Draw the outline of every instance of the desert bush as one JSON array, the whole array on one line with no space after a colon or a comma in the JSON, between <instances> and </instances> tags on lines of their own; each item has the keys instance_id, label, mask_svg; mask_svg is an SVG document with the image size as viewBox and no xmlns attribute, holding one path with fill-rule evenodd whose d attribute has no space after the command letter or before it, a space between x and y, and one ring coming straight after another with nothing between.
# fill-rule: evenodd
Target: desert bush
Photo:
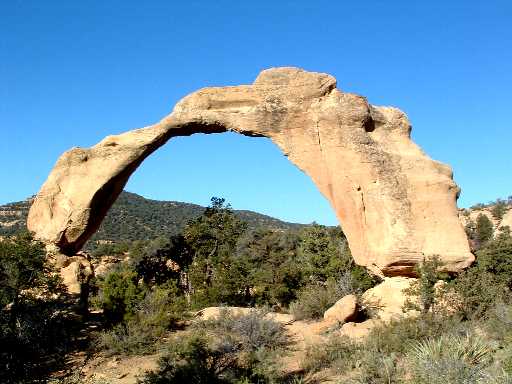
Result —
<instances>
[{"instance_id":1,"label":"desert bush","mask_svg":"<svg viewBox=\"0 0 512 384\"><path fill-rule=\"evenodd\" d=\"M195 325L196 328L201 328L208 329L211 333L215 334L217 339L222 343L227 344L231 343L235 345L237 350L251 353L263 349L276 349L284 346L289 342L283 326L279 323L266 316L268 312L264 310L254 310L247 314L239 316L234 316L227 310L221 310L220 314L217 318L201 322Z\"/></svg>"},{"instance_id":2,"label":"desert bush","mask_svg":"<svg viewBox=\"0 0 512 384\"><path fill-rule=\"evenodd\" d=\"M482 383L489 378L486 369L490 364L492 357L492 350L481 338L472 335L460 336L447 336L443 335L437 338L433 338L412 344L410 348L411 349L407 356L411 364L414 381L419 384L423 383L428 384L443 384L447 383L460 384Z\"/></svg>"},{"instance_id":3,"label":"desert bush","mask_svg":"<svg viewBox=\"0 0 512 384\"><path fill-rule=\"evenodd\" d=\"M155 352L157 347L156 341L163 335L166 330L164 327L160 326L147 327L135 320L131 320L126 323L122 323L115 326L111 329L103 332L99 335L98 343L100 348L105 351L108 355L140 355L149 354Z\"/></svg>"},{"instance_id":4,"label":"desert bush","mask_svg":"<svg viewBox=\"0 0 512 384\"><path fill-rule=\"evenodd\" d=\"M134 304L134 311L132 316L127 321L117 324L112 328L101 333L98 338L98 346L109 354L120 354L131 355L152 353L157 349L159 345L158 341L165 333L176 325L179 321L185 317L186 309L186 304L183 297L179 296L177 288L174 285L168 286L157 286L147 293L139 302Z\"/></svg>"},{"instance_id":5,"label":"desert bush","mask_svg":"<svg viewBox=\"0 0 512 384\"><path fill-rule=\"evenodd\" d=\"M290 304L289 310L296 320L311 319L316 319L321 318L326 310L336 302L339 297L335 292L335 290L322 284L310 284L299 291L297 300Z\"/></svg>"},{"instance_id":6,"label":"desert bush","mask_svg":"<svg viewBox=\"0 0 512 384\"><path fill-rule=\"evenodd\" d=\"M208 344L208 340L202 335L196 335L177 343L173 343L164 357L163 356L159 362L158 370L147 372L138 384L163 384L184 383L205 384L228 383L220 377L223 372L234 365L232 361L228 359L221 353L210 348Z\"/></svg>"},{"instance_id":7,"label":"desert bush","mask_svg":"<svg viewBox=\"0 0 512 384\"><path fill-rule=\"evenodd\" d=\"M503 342L507 345L512 345L512 303L498 300L494 303L494 307L489 311L488 318L484 325L486 333L494 339Z\"/></svg>"},{"instance_id":8,"label":"desert bush","mask_svg":"<svg viewBox=\"0 0 512 384\"><path fill-rule=\"evenodd\" d=\"M138 284L137 279L137 274L133 269L126 265L122 265L111 272L103 279L98 282L99 288L98 300L104 312L105 319L109 324L114 325L123 321L127 321L134 316L137 304L141 301L145 294L144 287Z\"/></svg>"},{"instance_id":9,"label":"desert bush","mask_svg":"<svg viewBox=\"0 0 512 384\"><path fill-rule=\"evenodd\" d=\"M296 320L311 319L315 319L322 318L325 311L333 305L338 300L349 292L345 283L339 284L335 281L331 279L324 283L314 283L306 286L298 292L297 300L290 304L289 310Z\"/></svg>"},{"instance_id":10,"label":"desert bush","mask_svg":"<svg viewBox=\"0 0 512 384\"><path fill-rule=\"evenodd\" d=\"M207 383L231 383L235 384L248 383L267 383L282 382L282 378L278 372L277 366L279 353L277 349L259 348L254 351L253 365L248 365L241 357L237 346L232 343L227 344L208 336L203 332L196 332L192 335L186 336L172 342L167 352L159 362L159 366L157 370L149 372L140 380L138 384Z\"/></svg>"},{"instance_id":11,"label":"desert bush","mask_svg":"<svg viewBox=\"0 0 512 384\"><path fill-rule=\"evenodd\" d=\"M369 348L364 341L355 341L346 337L332 336L325 343L309 346L301 363L301 366L306 373L310 374L327 369L334 374L338 375L347 376L344 382L357 383L383 383L396 383L399 377L398 358L398 354L394 353L389 354L385 354L375 349Z\"/></svg>"},{"instance_id":12,"label":"desert bush","mask_svg":"<svg viewBox=\"0 0 512 384\"><path fill-rule=\"evenodd\" d=\"M266 310L254 310L247 314L239 316L234 316L224 309L217 318L199 322L194 325L195 330L205 330L211 338L209 347L222 354L224 359L233 362L228 370L221 376L229 382L237 383L242 376L246 382L274 382L282 376L279 359L285 352L285 348L289 341L283 326L270 318L268 319Z\"/></svg>"},{"instance_id":13,"label":"desert bush","mask_svg":"<svg viewBox=\"0 0 512 384\"><path fill-rule=\"evenodd\" d=\"M398 358L396 354L384 355L374 351L363 353L359 361L359 366L356 372L348 381L351 384L388 384L403 383L403 374L398 364Z\"/></svg>"},{"instance_id":14,"label":"desert bush","mask_svg":"<svg viewBox=\"0 0 512 384\"><path fill-rule=\"evenodd\" d=\"M62 290L60 279L46 261L46 254L42 243L34 241L28 233L0 241L0 383L21 383L33 376L42 376L46 369L40 365L43 356L65 353L71 349L78 320L64 311L64 304L60 297Z\"/></svg>"},{"instance_id":15,"label":"desert bush","mask_svg":"<svg viewBox=\"0 0 512 384\"><path fill-rule=\"evenodd\" d=\"M345 337L333 336L324 343L313 345L308 347L301 365L305 372L310 374L327 369L339 375L349 374L352 383L389 383L402 382L403 370L399 363L402 357L409 351L411 344L431 338L439 337L446 334L451 335L465 334L466 330L465 325L461 325L460 320L455 317L448 318L428 314L420 318L415 319L411 318L393 321L388 324L374 328L365 339L355 340Z\"/></svg>"},{"instance_id":16,"label":"desert bush","mask_svg":"<svg viewBox=\"0 0 512 384\"><path fill-rule=\"evenodd\" d=\"M357 351L358 347L357 343L346 337L332 336L324 343L311 345L307 347L301 365L306 373L317 372L330 367L336 366L338 371L345 371L355 367L357 358L356 354L353 352Z\"/></svg>"}]
</instances>

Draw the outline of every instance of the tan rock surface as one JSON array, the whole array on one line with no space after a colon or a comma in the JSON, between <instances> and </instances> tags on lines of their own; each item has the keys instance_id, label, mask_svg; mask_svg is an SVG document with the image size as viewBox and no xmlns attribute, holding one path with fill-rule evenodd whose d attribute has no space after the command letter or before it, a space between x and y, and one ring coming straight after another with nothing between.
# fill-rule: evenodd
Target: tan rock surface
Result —
<instances>
[{"instance_id":1,"label":"tan rock surface","mask_svg":"<svg viewBox=\"0 0 512 384\"><path fill-rule=\"evenodd\" d=\"M345 296L339 300L331 307L324 313L324 320L333 322L337 322L344 323L354 319L357 313L357 297L351 294Z\"/></svg>"},{"instance_id":2,"label":"tan rock surface","mask_svg":"<svg viewBox=\"0 0 512 384\"><path fill-rule=\"evenodd\" d=\"M383 282L365 292L362 296L362 305L370 308L370 312L374 313L374 317L386 322L393 319L397 319L406 315L404 312L404 306L409 296L403 291L409 288L416 279L405 277L398 276L394 277L385 278ZM407 315L412 315L418 312L415 311L408 311Z\"/></svg>"},{"instance_id":3,"label":"tan rock surface","mask_svg":"<svg viewBox=\"0 0 512 384\"><path fill-rule=\"evenodd\" d=\"M252 307L238 307L226 306L224 307L207 307L201 310L196 313L196 317L201 320L214 320L219 318L223 312L224 312L234 317L246 316L253 312L258 310ZM294 317L289 314L271 312L265 313L265 318L283 324L290 324L294 322Z\"/></svg>"},{"instance_id":4,"label":"tan rock surface","mask_svg":"<svg viewBox=\"0 0 512 384\"><path fill-rule=\"evenodd\" d=\"M340 335L349 337L354 339L358 339L365 338L370 332L374 328L382 324L382 322L376 319L369 319L360 323L350 322L343 324L340 331Z\"/></svg>"},{"instance_id":5,"label":"tan rock surface","mask_svg":"<svg viewBox=\"0 0 512 384\"><path fill-rule=\"evenodd\" d=\"M293 163L310 176L334 209L346 235L355 261L382 275L412 274L414 265L428 255L439 254L447 270L458 271L468 266L473 260L465 234L457 216L456 200L459 189L453 181L450 167L428 158L410 139L410 124L405 114L396 108L371 106L364 97L343 92L336 87L336 80L330 75L304 71L296 68L277 68L263 71L252 85L202 89L186 97L178 103L171 114L155 125L106 138L89 149L73 148L62 155L39 192L31 208L28 219L28 227L39 239L56 245L62 253L74 255L99 226L106 213L125 185L129 177L146 157L173 137L201 133L214 133L233 131L250 136L265 136L271 139Z\"/></svg>"},{"instance_id":6,"label":"tan rock surface","mask_svg":"<svg viewBox=\"0 0 512 384\"><path fill-rule=\"evenodd\" d=\"M63 284L67 287L68 293L77 295L81 293L82 287L83 285L88 283L93 274L93 269L89 260L82 256L74 256L68 258L68 261L59 269Z\"/></svg>"},{"instance_id":7,"label":"tan rock surface","mask_svg":"<svg viewBox=\"0 0 512 384\"><path fill-rule=\"evenodd\" d=\"M500 223L499 227L501 228L507 226L512 230L512 209L509 209L504 215Z\"/></svg>"}]
</instances>

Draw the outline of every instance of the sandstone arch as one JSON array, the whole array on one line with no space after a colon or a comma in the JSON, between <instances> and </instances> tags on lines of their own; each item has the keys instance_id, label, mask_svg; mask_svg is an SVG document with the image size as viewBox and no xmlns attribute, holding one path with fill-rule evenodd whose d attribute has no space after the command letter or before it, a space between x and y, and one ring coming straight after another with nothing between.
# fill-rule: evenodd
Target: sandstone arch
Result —
<instances>
[{"instance_id":1,"label":"sandstone arch","mask_svg":"<svg viewBox=\"0 0 512 384\"><path fill-rule=\"evenodd\" d=\"M331 75L304 71L297 68L274 68L262 72L252 85L202 89L182 99L175 107L172 113L155 125L108 137L89 149L73 148L62 155L39 192L29 212L28 227L40 239L66 255L74 255L95 231L131 175L145 158L173 137L202 133L233 131L250 136L265 136L271 139L295 165L308 174L333 207L348 239L355 261L378 274L387 276L410 274L414 265L428 255L439 254L448 271L458 271L468 266L473 260L464 231L457 217L456 201L459 190L453 181L451 168L430 159L410 138L411 127L405 114L396 108L372 106L361 96L343 92L336 87L336 81Z\"/></svg>"}]
</instances>

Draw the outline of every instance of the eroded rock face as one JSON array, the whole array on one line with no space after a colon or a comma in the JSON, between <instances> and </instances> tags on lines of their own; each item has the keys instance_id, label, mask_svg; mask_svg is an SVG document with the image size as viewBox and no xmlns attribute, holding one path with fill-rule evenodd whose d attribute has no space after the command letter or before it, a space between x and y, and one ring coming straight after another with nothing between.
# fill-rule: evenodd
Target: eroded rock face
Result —
<instances>
[{"instance_id":1,"label":"eroded rock face","mask_svg":"<svg viewBox=\"0 0 512 384\"><path fill-rule=\"evenodd\" d=\"M429 158L410 139L410 124L405 114L396 108L371 106L364 97L343 92L336 87L336 80L330 75L305 71L295 68L276 68L263 71L252 85L202 89L186 97L178 103L171 114L155 125L106 138L89 149L73 148L62 155L35 199L28 217L28 227L40 239L57 247L59 251L69 255L75 254L99 226L107 211L120 193L130 176L145 158L171 138L196 133L214 133L233 131L250 136L264 136L270 138L296 166L308 174L333 207L347 237L355 261L380 275L406 275L412 273L414 265L428 255L439 255L447 271L458 271L468 266L473 260L464 231L457 217L456 200L459 191L453 180L450 168Z\"/></svg>"}]
</instances>

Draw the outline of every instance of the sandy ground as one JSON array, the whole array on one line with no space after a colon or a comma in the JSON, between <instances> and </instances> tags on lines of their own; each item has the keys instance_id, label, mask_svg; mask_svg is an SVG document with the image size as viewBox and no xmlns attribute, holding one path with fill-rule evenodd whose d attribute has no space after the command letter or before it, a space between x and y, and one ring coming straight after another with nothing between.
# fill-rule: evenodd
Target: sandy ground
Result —
<instances>
[{"instance_id":1,"label":"sandy ground","mask_svg":"<svg viewBox=\"0 0 512 384\"><path fill-rule=\"evenodd\" d=\"M136 384L137 380L147 371L156 369L160 353L150 355L129 357L123 356L114 356L108 357L102 354L87 355L84 351L68 355L67 360L69 368L66 372L58 372L56 376L80 377L82 382L90 384ZM283 356L282 366L285 373L295 373L301 371L301 362L305 355L306 348L310 345L320 343L326 340L330 332L336 329L333 324L322 321L295 321L285 325L291 341L289 348L289 353ZM330 378L326 377L324 382L328 383Z\"/></svg>"}]
</instances>

